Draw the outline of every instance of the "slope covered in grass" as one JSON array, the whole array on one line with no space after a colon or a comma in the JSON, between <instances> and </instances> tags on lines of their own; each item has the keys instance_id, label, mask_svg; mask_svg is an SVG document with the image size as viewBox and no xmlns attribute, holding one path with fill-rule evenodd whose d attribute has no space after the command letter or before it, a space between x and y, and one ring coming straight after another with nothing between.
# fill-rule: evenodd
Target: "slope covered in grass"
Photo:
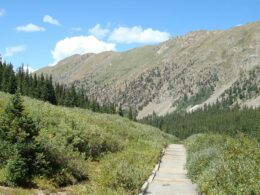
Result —
<instances>
[{"instance_id":1,"label":"slope covered in grass","mask_svg":"<svg viewBox=\"0 0 260 195\"><path fill-rule=\"evenodd\" d=\"M39 176L34 178L33 181L36 187L49 191L57 191L64 190L78 194L130 194L137 193L144 180L148 177L160 154L161 149L169 142L173 142L175 138L167 134L163 133L158 129L148 126L132 122L127 119L115 115L99 114L83 109L59 107L25 97L24 100L25 109L33 119L40 129L37 139L44 147L51 157L63 167L57 171L49 178ZM11 96L4 93L0 93L0 116L3 112L5 107ZM17 189L21 194L23 189ZM0 184L2 178L0 173Z\"/></svg>"},{"instance_id":2,"label":"slope covered in grass","mask_svg":"<svg viewBox=\"0 0 260 195\"><path fill-rule=\"evenodd\" d=\"M188 138L185 142L188 154L187 163L188 173L193 182L197 183L199 192L203 194L214 194L218 195L227 194L235 194L233 195L248 194L255 195L260 193L260 143L253 139L250 139L244 135L241 134L234 138L225 135L209 134L197 134L199 135L194 135Z\"/></svg>"}]
</instances>

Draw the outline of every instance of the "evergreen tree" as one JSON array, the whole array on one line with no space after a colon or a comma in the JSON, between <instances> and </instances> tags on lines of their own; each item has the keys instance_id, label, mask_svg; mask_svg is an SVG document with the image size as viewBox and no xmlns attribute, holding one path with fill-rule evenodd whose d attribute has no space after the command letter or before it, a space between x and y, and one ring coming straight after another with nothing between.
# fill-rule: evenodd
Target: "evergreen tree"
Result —
<instances>
[{"instance_id":1,"label":"evergreen tree","mask_svg":"<svg viewBox=\"0 0 260 195\"><path fill-rule=\"evenodd\" d=\"M39 145L35 139L38 134L39 130L30 117L25 113L23 103L20 93L21 92L17 92L11 99L9 103L5 109L4 113L0 120L1 121L0 126L0 158L1 162L0 165L5 171L5 183L12 186L19 185L27 185L31 180L34 174L38 173L38 165L42 163L37 160L37 156L39 152Z\"/></svg>"},{"instance_id":2,"label":"evergreen tree","mask_svg":"<svg viewBox=\"0 0 260 195\"><path fill-rule=\"evenodd\" d=\"M16 76L17 84L17 88L19 88L20 92L23 93L23 89L24 81L23 83L24 77L24 73L23 64L22 66L18 68Z\"/></svg>"},{"instance_id":3,"label":"evergreen tree","mask_svg":"<svg viewBox=\"0 0 260 195\"><path fill-rule=\"evenodd\" d=\"M116 114L116 107L114 103L111 103L110 106L110 114Z\"/></svg>"},{"instance_id":4,"label":"evergreen tree","mask_svg":"<svg viewBox=\"0 0 260 195\"><path fill-rule=\"evenodd\" d=\"M39 94L38 90L39 90L37 87L38 83L38 79L36 75L36 74L33 75L32 84L32 96L33 98L37 98L38 96L38 92Z\"/></svg>"},{"instance_id":5,"label":"evergreen tree","mask_svg":"<svg viewBox=\"0 0 260 195\"><path fill-rule=\"evenodd\" d=\"M137 117L136 119L137 115L137 111L136 110L132 112L133 119L131 120L136 121L137 121Z\"/></svg>"},{"instance_id":6,"label":"evergreen tree","mask_svg":"<svg viewBox=\"0 0 260 195\"><path fill-rule=\"evenodd\" d=\"M7 65L5 64L4 63L1 77L1 90L8 93L13 93L11 94L15 93L16 87L16 83L15 74L13 70L13 68L11 64Z\"/></svg>"},{"instance_id":7,"label":"evergreen tree","mask_svg":"<svg viewBox=\"0 0 260 195\"><path fill-rule=\"evenodd\" d=\"M122 106L123 105L119 104L118 113L122 118L124 115L122 108Z\"/></svg>"},{"instance_id":8,"label":"evergreen tree","mask_svg":"<svg viewBox=\"0 0 260 195\"><path fill-rule=\"evenodd\" d=\"M130 105L128 112L128 119L133 120L133 114L131 106Z\"/></svg>"},{"instance_id":9,"label":"evergreen tree","mask_svg":"<svg viewBox=\"0 0 260 195\"><path fill-rule=\"evenodd\" d=\"M44 101L47 101L55 105L57 104L56 95L55 97L55 92L52 82L52 76L48 77L50 78L46 77L44 84L45 86L44 85L45 90Z\"/></svg>"},{"instance_id":10,"label":"evergreen tree","mask_svg":"<svg viewBox=\"0 0 260 195\"><path fill-rule=\"evenodd\" d=\"M228 103L226 99L221 100L223 101L218 101L214 104L206 105L202 108L190 113L179 113L175 112L162 116L151 115L141 120L142 122L158 127L164 131L172 134L180 138L184 139L193 134L213 132L214 133L227 134L231 136L235 136L239 131L256 138L260 141L260 133L259 129L260 125L260 108L252 109L253 108L241 107L236 103L230 108Z\"/></svg>"},{"instance_id":11,"label":"evergreen tree","mask_svg":"<svg viewBox=\"0 0 260 195\"><path fill-rule=\"evenodd\" d=\"M0 91L1 89L1 83L3 70L3 65L1 61L0 62Z\"/></svg>"},{"instance_id":12,"label":"evergreen tree","mask_svg":"<svg viewBox=\"0 0 260 195\"><path fill-rule=\"evenodd\" d=\"M114 103L109 102L101 106L96 99L90 99L86 96L86 92L83 88L79 89L74 85L68 86L59 83L54 85L52 80L52 76L46 76L42 74L39 76L30 74L27 67L26 71L23 65L17 69L16 73L15 73L11 64L1 63L0 66L0 90L9 93L14 94L19 87L21 95L23 95L49 102L52 104L57 105L55 104L71 107L78 107L91 109L95 112L102 112L106 113L115 114L116 110Z\"/></svg>"}]
</instances>

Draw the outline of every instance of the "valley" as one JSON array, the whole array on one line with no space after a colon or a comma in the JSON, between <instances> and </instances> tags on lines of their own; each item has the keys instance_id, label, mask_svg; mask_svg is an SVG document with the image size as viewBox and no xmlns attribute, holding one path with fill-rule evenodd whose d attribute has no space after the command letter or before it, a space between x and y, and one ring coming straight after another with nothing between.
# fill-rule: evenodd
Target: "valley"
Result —
<instances>
[{"instance_id":1,"label":"valley","mask_svg":"<svg viewBox=\"0 0 260 195\"><path fill-rule=\"evenodd\" d=\"M88 1L78 0L62 2L48 0L44 1L13 2L11 0L0 2L0 195L198 195L260 195L260 16L259 11L260 1L174 1L170 0L154 1L145 0L119 1Z\"/></svg>"}]
</instances>

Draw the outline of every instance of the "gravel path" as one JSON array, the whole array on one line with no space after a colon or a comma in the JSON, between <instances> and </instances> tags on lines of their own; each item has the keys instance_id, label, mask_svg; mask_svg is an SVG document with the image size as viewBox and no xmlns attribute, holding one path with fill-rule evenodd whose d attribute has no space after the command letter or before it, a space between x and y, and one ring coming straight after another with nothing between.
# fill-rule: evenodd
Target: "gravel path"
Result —
<instances>
[{"instance_id":1,"label":"gravel path","mask_svg":"<svg viewBox=\"0 0 260 195\"><path fill-rule=\"evenodd\" d=\"M162 159L159 170L157 171L155 176L153 180L149 185L146 191L145 195L197 195L196 187L187 176L186 177L187 172L184 167L186 162L186 151L183 145L177 144L171 144L166 148L165 153Z\"/></svg>"}]
</instances>

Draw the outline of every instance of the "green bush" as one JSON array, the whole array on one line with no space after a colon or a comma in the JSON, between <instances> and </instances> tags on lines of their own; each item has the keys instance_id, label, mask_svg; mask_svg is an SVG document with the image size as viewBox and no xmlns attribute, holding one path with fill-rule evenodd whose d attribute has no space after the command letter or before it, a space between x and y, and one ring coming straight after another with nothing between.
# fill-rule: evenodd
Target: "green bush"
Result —
<instances>
[{"instance_id":1,"label":"green bush","mask_svg":"<svg viewBox=\"0 0 260 195\"><path fill-rule=\"evenodd\" d=\"M187 148L188 154L187 164L188 172L194 182L198 184L199 191L203 194L260 194L260 144L255 140L250 139L244 135L240 135L235 138L231 138L226 136L215 135L211 134L212 135L204 134L206 135L191 136L185 143Z\"/></svg>"},{"instance_id":2,"label":"green bush","mask_svg":"<svg viewBox=\"0 0 260 195\"><path fill-rule=\"evenodd\" d=\"M218 151L217 149L213 147L208 147L210 148L200 150L189 155L187 164L186 166L190 167L189 169L189 173L188 173L191 179L196 180L205 169L207 167L211 164L210 163L216 160L218 156Z\"/></svg>"},{"instance_id":3,"label":"green bush","mask_svg":"<svg viewBox=\"0 0 260 195\"><path fill-rule=\"evenodd\" d=\"M32 181L38 188L53 191L59 191L60 186L70 194L93 194L97 195L118 194L136 194L145 180L147 179L155 165L162 149L167 143L176 141L175 137L164 133L157 129L149 126L136 123L116 115L102 114L94 113L88 110L75 108L67 108L55 106L39 101L24 97L25 112L29 113L28 117L31 117L39 130L39 134L35 137L35 141L40 149L36 151L33 164L40 171L33 175ZM0 92L0 116L4 113L4 108L11 96ZM4 169L0 168L0 184L4 184L4 180L6 173ZM0 158L8 160L8 156L0 151ZM13 152L12 148L6 146L0 142L0 148L8 148ZM17 190L18 195L21 190Z\"/></svg>"},{"instance_id":4,"label":"green bush","mask_svg":"<svg viewBox=\"0 0 260 195\"><path fill-rule=\"evenodd\" d=\"M30 172L27 162L26 164L26 159L24 158L17 152L17 153L8 159L7 163L4 168L5 173L5 179L7 184L11 186L21 185L25 185L29 183L31 178L30 179L29 172Z\"/></svg>"},{"instance_id":5,"label":"green bush","mask_svg":"<svg viewBox=\"0 0 260 195\"><path fill-rule=\"evenodd\" d=\"M113 189L120 189L120 188L131 191L135 194L137 194L140 186L144 183L142 182L147 179L152 172L149 172L150 168L154 165L154 161L159 158L159 153L155 151L160 151L160 148L149 149L149 145L137 143L136 145L132 145L130 149L123 151L118 154L111 154L101 160L105 163L99 168L102 174L99 178L95 177L98 183L102 183L103 185ZM138 151L139 147L143 147L145 151ZM150 161L143 160L145 159L150 159Z\"/></svg>"}]
</instances>

